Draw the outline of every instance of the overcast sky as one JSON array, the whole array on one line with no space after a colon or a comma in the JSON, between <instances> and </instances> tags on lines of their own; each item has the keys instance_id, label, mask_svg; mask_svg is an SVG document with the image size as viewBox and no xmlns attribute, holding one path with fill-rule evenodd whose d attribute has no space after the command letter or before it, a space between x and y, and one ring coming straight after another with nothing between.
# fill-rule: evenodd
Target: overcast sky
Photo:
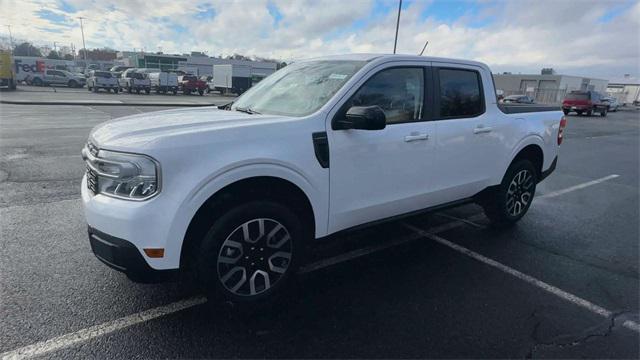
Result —
<instances>
[{"instance_id":1,"label":"overcast sky","mask_svg":"<svg viewBox=\"0 0 640 360\"><path fill-rule=\"evenodd\" d=\"M68 0L0 0L3 25L10 23L14 38L27 39L39 44L74 43L77 49L82 47L78 16L86 17L84 30L87 48L106 47L123 50L141 49L171 53L204 51L211 55L238 53L289 60L320 55L355 52L392 53L398 0L246 0L242 1ZM542 67L554 67L559 73L617 79L627 72L638 77L640 70L640 1L627 0L521 1L456 1L404 0L400 27L398 53L418 54L427 39L429 44L425 55L471 59L487 62L495 72L509 71L538 73Z\"/></svg>"}]
</instances>

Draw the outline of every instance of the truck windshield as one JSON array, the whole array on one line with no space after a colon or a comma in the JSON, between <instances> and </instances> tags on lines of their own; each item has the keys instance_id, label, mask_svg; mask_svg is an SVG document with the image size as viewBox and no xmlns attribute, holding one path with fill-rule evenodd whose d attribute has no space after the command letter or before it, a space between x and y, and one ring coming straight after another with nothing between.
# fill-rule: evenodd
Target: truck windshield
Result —
<instances>
[{"instance_id":1,"label":"truck windshield","mask_svg":"<svg viewBox=\"0 0 640 360\"><path fill-rule=\"evenodd\" d=\"M262 114L270 114L290 116L307 116L323 106L366 62L360 61L308 61L289 65L264 79L244 94L233 104L232 109L249 109L254 112Z\"/></svg>"}]
</instances>

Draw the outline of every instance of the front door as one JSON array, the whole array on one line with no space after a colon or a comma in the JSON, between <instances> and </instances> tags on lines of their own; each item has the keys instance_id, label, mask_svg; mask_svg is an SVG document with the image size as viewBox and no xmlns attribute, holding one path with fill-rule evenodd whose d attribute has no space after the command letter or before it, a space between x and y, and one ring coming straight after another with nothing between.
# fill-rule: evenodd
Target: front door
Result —
<instances>
[{"instance_id":1,"label":"front door","mask_svg":"<svg viewBox=\"0 0 640 360\"><path fill-rule=\"evenodd\" d=\"M434 169L435 153L434 124L428 120L430 114L426 105L431 95L425 95L430 76L428 63L417 63L413 66L405 63L401 66L386 64L370 72L371 76L359 82L331 119L341 118L351 106L378 106L385 112L387 126L381 130L332 130L329 125L328 134L330 153L330 215L329 228L330 232L424 208L430 206L428 197L431 173Z\"/></svg>"}]
</instances>

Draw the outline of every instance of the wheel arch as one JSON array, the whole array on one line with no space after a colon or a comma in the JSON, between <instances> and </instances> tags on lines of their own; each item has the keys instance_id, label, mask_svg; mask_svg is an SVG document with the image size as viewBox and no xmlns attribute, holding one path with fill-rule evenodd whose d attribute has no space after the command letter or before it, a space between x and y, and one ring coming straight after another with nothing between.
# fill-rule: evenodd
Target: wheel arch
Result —
<instances>
[{"instance_id":1,"label":"wheel arch","mask_svg":"<svg viewBox=\"0 0 640 360\"><path fill-rule=\"evenodd\" d=\"M530 143L520 148L517 153L513 156L511 161L505 169L504 168L503 176L511 165L516 162L522 159L526 159L532 162L536 171L537 178L540 179L543 170L544 160L544 153L543 149L539 144L535 143Z\"/></svg>"},{"instance_id":2,"label":"wheel arch","mask_svg":"<svg viewBox=\"0 0 640 360\"><path fill-rule=\"evenodd\" d=\"M294 208L297 214L301 214L302 220L309 231L309 237L314 236L317 224L312 201L305 191L297 184L285 178L271 175L267 176L252 176L236 180L222 187L213 193L200 205L190 221L183 238L180 254L180 268L189 267L189 261L193 256L201 240L209 229L210 220L219 216L232 207L243 202L254 200L272 200Z\"/></svg>"}]
</instances>

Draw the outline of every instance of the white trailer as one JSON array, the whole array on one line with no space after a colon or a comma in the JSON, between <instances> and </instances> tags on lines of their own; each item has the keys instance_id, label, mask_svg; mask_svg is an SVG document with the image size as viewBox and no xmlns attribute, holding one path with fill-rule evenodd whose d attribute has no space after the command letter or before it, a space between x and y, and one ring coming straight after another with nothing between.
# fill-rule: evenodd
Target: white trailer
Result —
<instances>
[{"instance_id":1,"label":"white trailer","mask_svg":"<svg viewBox=\"0 0 640 360\"><path fill-rule=\"evenodd\" d=\"M250 88L254 83L252 77L252 67L248 65L224 64L213 65L213 77L212 81L213 85L213 89L217 90L223 93L230 92L238 94L241 94Z\"/></svg>"}]
</instances>

